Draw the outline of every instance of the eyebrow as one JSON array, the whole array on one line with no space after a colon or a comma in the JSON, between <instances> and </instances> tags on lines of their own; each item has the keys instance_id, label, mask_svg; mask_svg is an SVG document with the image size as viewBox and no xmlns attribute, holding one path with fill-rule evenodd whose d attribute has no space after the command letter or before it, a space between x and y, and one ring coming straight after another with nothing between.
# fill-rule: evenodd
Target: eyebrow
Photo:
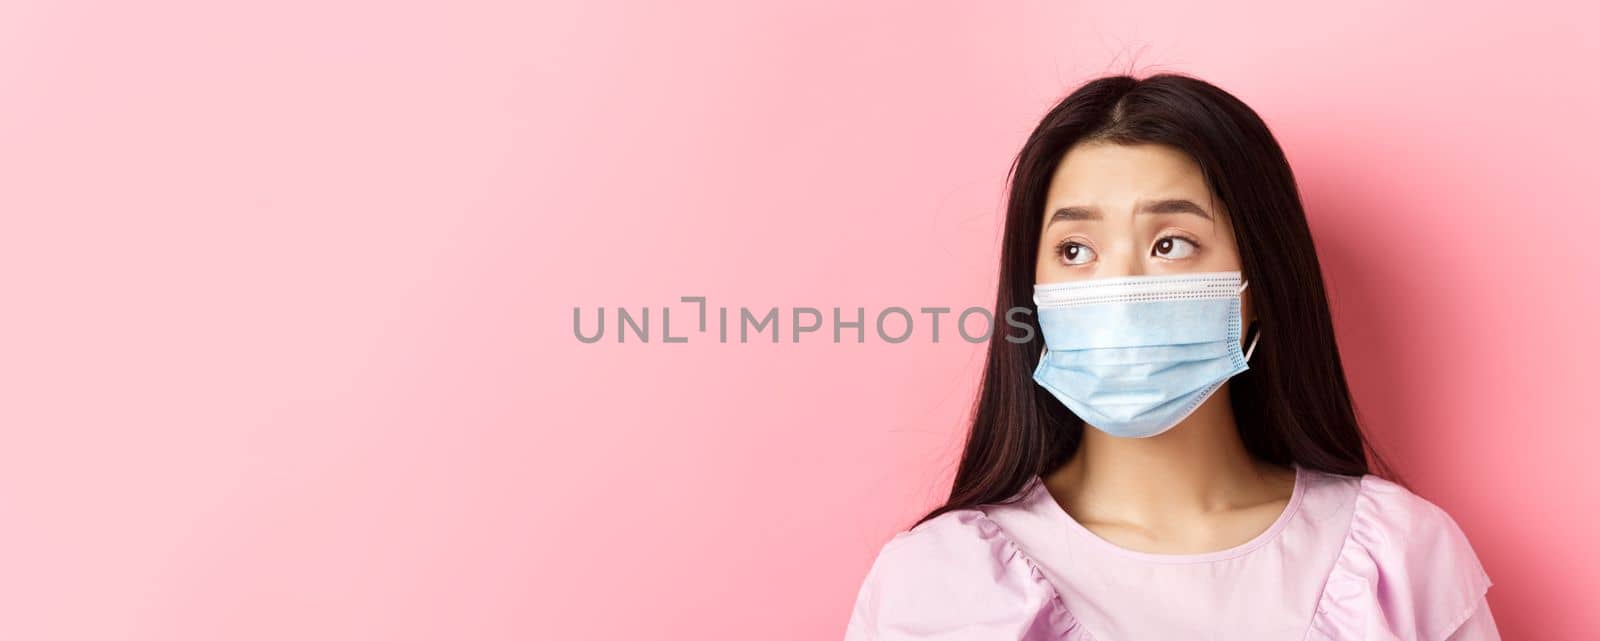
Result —
<instances>
[{"instance_id":1,"label":"eyebrow","mask_svg":"<svg viewBox=\"0 0 1600 641\"><path fill-rule=\"evenodd\" d=\"M1185 199L1162 199L1150 201L1141 201L1136 205L1135 213L1148 214L1174 214L1185 213L1197 215L1209 220L1213 217L1203 208L1192 201ZM1098 220L1103 218L1099 209L1092 207L1074 206L1059 208L1053 213L1047 225L1060 221L1085 220Z\"/></svg>"}]
</instances>

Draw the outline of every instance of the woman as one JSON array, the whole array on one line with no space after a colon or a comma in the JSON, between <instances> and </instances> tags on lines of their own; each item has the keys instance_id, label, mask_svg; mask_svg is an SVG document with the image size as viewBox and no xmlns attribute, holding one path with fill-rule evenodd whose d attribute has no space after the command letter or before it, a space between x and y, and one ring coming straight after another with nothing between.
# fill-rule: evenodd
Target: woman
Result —
<instances>
[{"instance_id":1,"label":"woman","mask_svg":"<svg viewBox=\"0 0 1600 641\"><path fill-rule=\"evenodd\" d=\"M1339 358L1319 266L1291 170L1264 122L1234 95L1194 78L1164 73L1141 80L1121 75L1088 82L1049 112L1027 141L1012 170L996 309L1032 312L1028 336L994 332L969 436L948 501L884 544L861 586L845 637L850 641L1065 639L1077 641L1256 640L1361 640L1480 641L1499 638L1485 596L1491 582L1461 530L1442 509L1371 471Z\"/></svg>"}]
</instances>

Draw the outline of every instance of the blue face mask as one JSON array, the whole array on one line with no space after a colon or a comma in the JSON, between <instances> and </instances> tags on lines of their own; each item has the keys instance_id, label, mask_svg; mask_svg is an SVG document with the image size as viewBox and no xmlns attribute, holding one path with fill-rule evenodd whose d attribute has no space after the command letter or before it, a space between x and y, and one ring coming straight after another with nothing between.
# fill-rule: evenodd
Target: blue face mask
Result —
<instances>
[{"instance_id":1,"label":"blue face mask","mask_svg":"<svg viewBox=\"0 0 1600 641\"><path fill-rule=\"evenodd\" d=\"M1035 285L1034 300L1046 348L1032 378L1090 425L1112 435L1137 438L1157 435L1177 425L1216 391L1229 378L1248 369L1247 361L1256 343L1252 340L1249 351L1241 351L1242 315L1240 296L1245 286L1238 271L1172 275L1120 277Z\"/></svg>"}]
</instances>

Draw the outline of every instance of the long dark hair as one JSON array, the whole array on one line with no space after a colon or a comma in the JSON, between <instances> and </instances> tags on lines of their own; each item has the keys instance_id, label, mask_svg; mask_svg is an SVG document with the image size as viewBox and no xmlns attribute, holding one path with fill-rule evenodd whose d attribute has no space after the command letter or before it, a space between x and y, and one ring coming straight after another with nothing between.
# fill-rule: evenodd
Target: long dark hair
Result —
<instances>
[{"instance_id":1,"label":"long dark hair","mask_svg":"<svg viewBox=\"0 0 1600 641\"><path fill-rule=\"evenodd\" d=\"M1248 370L1230 380L1231 401L1240 435L1249 454L1263 461L1349 475L1395 476L1360 430L1343 371L1317 256L1292 171L1282 150L1261 118L1238 98L1213 85L1181 74L1164 73L1140 79L1125 75L1100 78L1081 86L1049 111L1028 138L1012 165L996 305L996 318L1019 306L1036 312L1031 297L1046 192L1053 173L1067 150L1077 143L1092 140L1123 144L1162 144L1184 151L1198 164L1211 190L1230 214L1245 278L1249 279L1259 338ZM1036 319L1031 341L1018 343L1008 332L993 331L970 428L948 501L920 519L918 524L947 511L1012 500L1033 476L1044 474L1068 460L1083 436L1084 422L1036 385L1031 378L1043 345Z\"/></svg>"}]
</instances>

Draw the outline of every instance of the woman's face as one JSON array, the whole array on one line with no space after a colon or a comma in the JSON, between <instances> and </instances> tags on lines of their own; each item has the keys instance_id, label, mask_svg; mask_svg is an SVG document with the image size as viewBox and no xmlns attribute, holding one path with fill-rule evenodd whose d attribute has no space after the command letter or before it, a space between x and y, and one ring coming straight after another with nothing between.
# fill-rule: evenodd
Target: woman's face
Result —
<instances>
[{"instance_id":1,"label":"woman's face","mask_svg":"<svg viewBox=\"0 0 1600 641\"><path fill-rule=\"evenodd\" d=\"M1035 279L1038 284L1111 277L1242 270L1230 220L1208 187L1197 163L1176 148L1152 144L1124 145L1092 141L1072 146L1054 173L1047 194ZM1253 319L1247 288L1243 305L1247 322Z\"/></svg>"}]
</instances>

